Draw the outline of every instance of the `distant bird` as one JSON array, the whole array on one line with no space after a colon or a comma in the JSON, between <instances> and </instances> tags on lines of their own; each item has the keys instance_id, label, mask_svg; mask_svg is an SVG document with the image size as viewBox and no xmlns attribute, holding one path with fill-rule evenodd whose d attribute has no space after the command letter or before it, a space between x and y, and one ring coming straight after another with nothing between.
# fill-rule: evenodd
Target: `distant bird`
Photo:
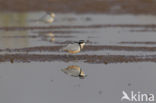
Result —
<instances>
[{"instance_id":1,"label":"distant bird","mask_svg":"<svg viewBox=\"0 0 156 103\"><path fill-rule=\"evenodd\" d=\"M39 21L47 23L52 23L54 21L55 15L54 13L48 12L40 18L39 17Z\"/></svg>"},{"instance_id":2,"label":"distant bird","mask_svg":"<svg viewBox=\"0 0 156 103\"><path fill-rule=\"evenodd\" d=\"M83 48L85 44L85 41L83 40L78 41L80 42L75 42L71 44L69 44L65 47L62 48L61 51L64 51L72 54L79 53Z\"/></svg>"},{"instance_id":3,"label":"distant bird","mask_svg":"<svg viewBox=\"0 0 156 103\"><path fill-rule=\"evenodd\" d=\"M64 69L60 69L66 74L74 77L80 77L78 78L82 79L87 76L85 74L80 67L75 65L70 65L72 66L68 66L68 67Z\"/></svg>"}]
</instances>

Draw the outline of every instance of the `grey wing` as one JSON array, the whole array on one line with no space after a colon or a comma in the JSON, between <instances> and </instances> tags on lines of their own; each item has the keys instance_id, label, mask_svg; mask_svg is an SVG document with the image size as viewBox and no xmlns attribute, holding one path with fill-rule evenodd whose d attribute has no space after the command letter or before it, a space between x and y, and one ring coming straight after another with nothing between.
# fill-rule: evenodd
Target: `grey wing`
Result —
<instances>
[{"instance_id":1,"label":"grey wing","mask_svg":"<svg viewBox=\"0 0 156 103\"><path fill-rule=\"evenodd\" d=\"M47 21L51 19L52 18L48 15L46 14L44 15L38 20L43 21Z\"/></svg>"},{"instance_id":2,"label":"grey wing","mask_svg":"<svg viewBox=\"0 0 156 103\"><path fill-rule=\"evenodd\" d=\"M79 44L71 44L67 45L64 49L65 50L70 50L75 51L80 49L80 48Z\"/></svg>"},{"instance_id":3,"label":"grey wing","mask_svg":"<svg viewBox=\"0 0 156 103\"><path fill-rule=\"evenodd\" d=\"M44 20L45 17L46 19L47 14L45 14L38 19L40 20Z\"/></svg>"}]
</instances>

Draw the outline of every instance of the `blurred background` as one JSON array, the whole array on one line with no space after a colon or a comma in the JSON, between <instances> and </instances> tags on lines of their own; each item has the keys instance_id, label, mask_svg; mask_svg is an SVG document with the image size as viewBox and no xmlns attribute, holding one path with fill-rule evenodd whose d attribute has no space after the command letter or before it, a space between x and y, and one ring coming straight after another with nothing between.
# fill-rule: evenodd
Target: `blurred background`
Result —
<instances>
[{"instance_id":1,"label":"blurred background","mask_svg":"<svg viewBox=\"0 0 156 103\"><path fill-rule=\"evenodd\" d=\"M136 93L141 93L149 95L151 93L156 95L156 84L155 80L156 76L156 10L156 0L0 0L0 103L121 103L122 91L126 91L129 95L133 91ZM66 52L60 51L61 48L69 44L79 40L83 40L87 43L80 52L76 54L70 54ZM70 67L72 69L77 68L75 77L71 76L61 71ZM84 72L87 76L83 79L79 78L80 70ZM125 103L130 103L129 101Z\"/></svg>"},{"instance_id":2,"label":"blurred background","mask_svg":"<svg viewBox=\"0 0 156 103\"><path fill-rule=\"evenodd\" d=\"M115 14L119 13L123 13L142 14L156 14L156 10L155 12L156 6L156 1L154 0L0 0L0 10L3 11L16 11L20 12L29 11L50 11L62 13L111 13Z\"/></svg>"}]
</instances>

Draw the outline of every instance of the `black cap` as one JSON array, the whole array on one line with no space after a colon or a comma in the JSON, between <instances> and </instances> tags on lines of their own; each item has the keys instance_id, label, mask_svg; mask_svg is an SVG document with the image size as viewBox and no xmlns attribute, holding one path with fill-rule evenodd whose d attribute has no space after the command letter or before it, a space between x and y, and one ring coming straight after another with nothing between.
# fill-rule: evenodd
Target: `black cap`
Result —
<instances>
[{"instance_id":1,"label":"black cap","mask_svg":"<svg viewBox=\"0 0 156 103\"><path fill-rule=\"evenodd\" d=\"M83 40L79 40L79 43L84 43L86 41Z\"/></svg>"}]
</instances>

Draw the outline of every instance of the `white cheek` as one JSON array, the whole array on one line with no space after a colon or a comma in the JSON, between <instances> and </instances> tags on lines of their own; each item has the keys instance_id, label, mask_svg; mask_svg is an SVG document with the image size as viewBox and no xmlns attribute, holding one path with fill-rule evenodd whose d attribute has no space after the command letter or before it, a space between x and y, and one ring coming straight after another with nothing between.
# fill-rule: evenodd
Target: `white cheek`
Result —
<instances>
[{"instance_id":1,"label":"white cheek","mask_svg":"<svg viewBox=\"0 0 156 103\"><path fill-rule=\"evenodd\" d=\"M54 20L52 18L47 21L49 22L53 22Z\"/></svg>"},{"instance_id":2,"label":"white cheek","mask_svg":"<svg viewBox=\"0 0 156 103\"><path fill-rule=\"evenodd\" d=\"M85 44L81 44L81 48L83 48Z\"/></svg>"}]
</instances>

